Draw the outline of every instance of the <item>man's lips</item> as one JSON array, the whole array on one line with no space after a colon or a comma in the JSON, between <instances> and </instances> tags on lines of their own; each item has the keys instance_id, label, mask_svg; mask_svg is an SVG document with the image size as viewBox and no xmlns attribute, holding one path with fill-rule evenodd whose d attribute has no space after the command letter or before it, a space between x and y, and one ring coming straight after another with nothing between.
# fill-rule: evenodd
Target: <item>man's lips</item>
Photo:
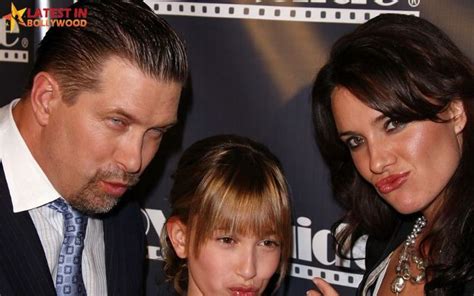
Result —
<instances>
[{"instance_id":1,"label":"man's lips","mask_svg":"<svg viewBox=\"0 0 474 296\"><path fill-rule=\"evenodd\" d=\"M403 185L406 181L410 172L405 172L403 173L393 174L375 183L375 185L380 193L385 194L387 194L397 189Z\"/></svg>"},{"instance_id":2,"label":"man's lips","mask_svg":"<svg viewBox=\"0 0 474 296\"><path fill-rule=\"evenodd\" d=\"M106 193L110 195L119 197L123 195L126 191L128 189L129 185L125 183L116 182L112 181L103 181L102 179L101 183L103 188Z\"/></svg>"},{"instance_id":3,"label":"man's lips","mask_svg":"<svg viewBox=\"0 0 474 296\"><path fill-rule=\"evenodd\" d=\"M229 289L232 291L232 296L254 296L258 294L258 291L259 289L252 287L248 288L244 287L234 287Z\"/></svg>"}]
</instances>

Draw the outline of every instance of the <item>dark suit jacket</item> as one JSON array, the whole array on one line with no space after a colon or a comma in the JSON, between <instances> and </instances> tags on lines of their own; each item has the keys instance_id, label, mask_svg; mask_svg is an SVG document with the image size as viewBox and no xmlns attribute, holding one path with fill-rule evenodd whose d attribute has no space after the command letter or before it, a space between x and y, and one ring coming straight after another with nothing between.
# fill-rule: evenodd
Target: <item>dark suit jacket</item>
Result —
<instances>
[{"instance_id":1,"label":"dark suit jacket","mask_svg":"<svg viewBox=\"0 0 474 296\"><path fill-rule=\"evenodd\" d=\"M180 295L176 292L171 283L166 282L157 286L157 294L155 295L162 296L178 296Z\"/></svg>"},{"instance_id":2,"label":"dark suit jacket","mask_svg":"<svg viewBox=\"0 0 474 296\"><path fill-rule=\"evenodd\" d=\"M385 258L405 240L408 235L412 230L415 220L413 219L404 222L399 225L394 234L389 240L385 241L379 241L369 237L366 248L366 271L357 291L357 295L361 295L364 286L368 276ZM474 296L474 280L470 280L472 281L468 281L464 287L464 293L461 295L452 295L455 296ZM474 270L470 273L474 278Z\"/></svg>"},{"instance_id":3,"label":"dark suit jacket","mask_svg":"<svg viewBox=\"0 0 474 296\"><path fill-rule=\"evenodd\" d=\"M0 162L0 296L21 295L52 296L56 295L54 284L50 273L41 243L33 223L28 212L13 213L11 200L3 169ZM107 287L109 296L124 295L134 296L143 294L143 270L145 255L145 233L139 206L133 202L128 202L118 206L103 218Z\"/></svg>"}]
</instances>

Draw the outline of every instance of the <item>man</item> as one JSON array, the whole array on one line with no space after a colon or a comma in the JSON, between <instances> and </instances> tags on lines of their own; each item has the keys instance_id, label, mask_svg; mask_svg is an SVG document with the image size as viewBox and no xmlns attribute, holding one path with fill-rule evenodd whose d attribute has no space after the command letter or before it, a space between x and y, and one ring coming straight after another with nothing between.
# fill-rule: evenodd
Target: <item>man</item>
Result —
<instances>
[{"instance_id":1,"label":"man","mask_svg":"<svg viewBox=\"0 0 474 296\"><path fill-rule=\"evenodd\" d=\"M142 294L143 265L145 256L144 231L139 208L136 201L128 200L117 203L128 188L133 185L156 153L163 135L177 120L177 111L181 89L187 74L187 62L183 44L169 26L145 5L118 1L77 2L72 8L88 8L87 27L51 27L38 48L35 64L24 96L0 110L0 295L138 295ZM72 258L69 250L77 251Z\"/></svg>"}]
</instances>

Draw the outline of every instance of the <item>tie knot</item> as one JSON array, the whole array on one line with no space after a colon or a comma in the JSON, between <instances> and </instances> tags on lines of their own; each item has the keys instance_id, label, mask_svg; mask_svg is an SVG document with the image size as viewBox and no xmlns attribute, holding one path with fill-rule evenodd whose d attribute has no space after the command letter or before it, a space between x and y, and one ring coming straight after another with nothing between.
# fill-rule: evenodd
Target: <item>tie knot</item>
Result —
<instances>
[{"instance_id":1,"label":"tie knot","mask_svg":"<svg viewBox=\"0 0 474 296\"><path fill-rule=\"evenodd\" d=\"M72 209L62 198L59 198L55 200L48 204L48 208L49 207L63 214L66 213L71 212L71 208Z\"/></svg>"},{"instance_id":2,"label":"tie knot","mask_svg":"<svg viewBox=\"0 0 474 296\"><path fill-rule=\"evenodd\" d=\"M65 226L71 225L77 225L82 227L80 228L84 228L87 224L87 217L85 216L80 212L74 209L61 198L59 198L55 200L48 204L48 207L55 210L60 213L63 214L65 222Z\"/></svg>"}]
</instances>

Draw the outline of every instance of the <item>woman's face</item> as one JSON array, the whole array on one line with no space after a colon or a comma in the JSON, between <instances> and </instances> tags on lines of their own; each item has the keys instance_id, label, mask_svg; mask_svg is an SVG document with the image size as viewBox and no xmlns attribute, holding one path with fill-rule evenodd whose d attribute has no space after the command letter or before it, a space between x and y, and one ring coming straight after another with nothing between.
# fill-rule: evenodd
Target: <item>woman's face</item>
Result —
<instances>
[{"instance_id":1,"label":"woman's face","mask_svg":"<svg viewBox=\"0 0 474 296\"><path fill-rule=\"evenodd\" d=\"M465 115L460 101L451 104L449 108L440 115L443 119L454 118L447 123L437 123L428 120L405 123L396 122L385 116L380 112L369 107L360 101L349 91L343 87L336 87L332 95L332 110L340 139L348 146L355 166L362 177L375 187L380 196L400 213L408 214L420 211L429 219L440 204L443 191L458 166L461 155L461 133L465 123Z\"/></svg>"},{"instance_id":2,"label":"woman's face","mask_svg":"<svg viewBox=\"0 0 474 296\"><path fill-rule=\"evenodd\" d=\"M264 237L260 237L229 234L223 231L215 231L213 234L201 247L198 254L194 254L191 247L187 257L189 282L188 283L188 296L203 295L210 295L253 296L262 294L270 279L279 266L281 250L280 243L275 236L271 235ZM189 245L193 245L192 237Z\"/></svg>"}]
</instances>

